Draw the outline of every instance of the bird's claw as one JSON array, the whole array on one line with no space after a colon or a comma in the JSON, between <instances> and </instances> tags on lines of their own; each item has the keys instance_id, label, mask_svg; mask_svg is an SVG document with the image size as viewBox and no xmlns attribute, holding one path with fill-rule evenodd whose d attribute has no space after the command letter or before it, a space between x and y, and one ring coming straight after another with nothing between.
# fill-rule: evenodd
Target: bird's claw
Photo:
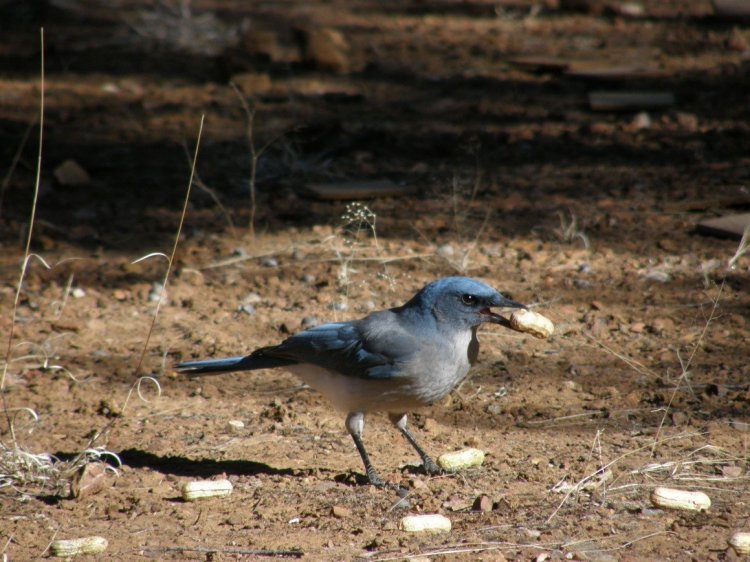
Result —
<instances>
[{"instance_id":1,"label":"bird's claw","mask_svg":"<svg viewBox=\"0 0 750 562\"><path fill-rule=\"evenodd\" d=\"M440 467L429 457L426 457L422 459L423 461L423 467L426 474L432 476L436 476L446 474L446 471Z\"/></svg>"}]
</instances>

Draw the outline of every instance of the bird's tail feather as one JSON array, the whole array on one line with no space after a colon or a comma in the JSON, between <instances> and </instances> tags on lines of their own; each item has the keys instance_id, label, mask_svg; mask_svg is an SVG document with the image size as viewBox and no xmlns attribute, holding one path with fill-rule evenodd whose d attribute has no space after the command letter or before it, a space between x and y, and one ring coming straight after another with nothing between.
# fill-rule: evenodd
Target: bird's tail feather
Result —
<instances>
[{"instance_id":1,"label":"bird's tail feather","mask_svg":"<svg viewBox=\"0 0 750 562\"><path fill-rule=\"evenodd\" d=\"M229 372L281 367L295 362L290 360L260 355L249 355L247 356L242 356L218 359L191 361L180 363L175 366L178 371L186 373L190 375L219 374Z\"/></svg>"}]
</instances>

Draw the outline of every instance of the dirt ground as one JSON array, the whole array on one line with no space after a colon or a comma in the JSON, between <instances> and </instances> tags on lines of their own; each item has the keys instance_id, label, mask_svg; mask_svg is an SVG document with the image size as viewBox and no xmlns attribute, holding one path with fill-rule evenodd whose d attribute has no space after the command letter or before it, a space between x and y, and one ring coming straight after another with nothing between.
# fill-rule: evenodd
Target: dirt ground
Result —
<instances>
[{"instance_id":1,"label":"dirt ground","mask_svg":"<svg viewBox=\"0 0 750 562\"><path fill-rule=\"evenodd\" d=\"M38 148L40 26L44 26L45 94L42 172L31 247L51 268L32 258L20 295L3 393L2 451L53 455L63 463L89 447L102 447L118 475L98 493L75 498L55 480L26 482L0 474L0 549L8 561L44 558L51 540L100 534L109 544L102 560L225 560L266 558L321 560L735 560L726 540L737 530L750 530L750 256L726 269L740 242L696 233L699 220L750 208L750 22L713 17L710 1L496 1L304 2L53 0L0 4L1 333L8 338L32 205ZM238 355L278 341L312 323L352 318L403 302L429 280L456 273L476 277L543 312L557 324L554 337L542 341L495 326L482 328L480 361L460 388L442 402L412 415L410 423L433 455L472 446L487 452L483 466L449 476L426 477L411 449L381 414L369 417L364 439L380 474L410 490L405 506L393 493L365 485L361 463L339 413L288 373L265 371L189 380L172 369L182 359ZM405 188L403 197L322 201L305 194L306 184L385 179ZM596 91L673 93L664 106L594 112L587 96ZM706 492L713 503L707 512L656 510L648 496L659 485ZM205 119L193 188L172 272L152 330L167 260L147 254L172 253L202 114ZM179 497L183 482L222 477L235 485L231 496L189 503ZM449 534L410 534L398 529L402 516L441 512L453 522ZM251 143L257 156L255 207L250 203ZM255 111L251 142L247 115L232 82ZM87 173L84 177L54 170L71 159Z\"/></svg>"}]
</instances>

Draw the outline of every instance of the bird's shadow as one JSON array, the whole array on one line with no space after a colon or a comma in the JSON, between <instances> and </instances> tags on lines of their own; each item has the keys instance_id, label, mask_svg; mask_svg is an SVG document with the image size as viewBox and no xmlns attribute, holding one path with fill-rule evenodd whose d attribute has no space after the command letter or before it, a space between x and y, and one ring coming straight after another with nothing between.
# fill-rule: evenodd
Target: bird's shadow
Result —
<instances>
[{"instance_id":1,"label":"bird's shadow","mask_svg":"<svg viewBox=\"0 0 750 562\"><path fill-rule=\"evenodd\" d=\"M289 476L299 478L326 473L332 481L353 488L367 486L369 482L366 475L356 471L333 471L321 468L305 468L301 469L277 468L261 462L245 460L229 460L195 459L177 455L162 456L135 448L129 448L116 453L123 466L136 469L147 468L163 474L189 477L208 478L225 475L246 476L266 475ZM407 474L425 474L422 465L406 465L402 471ZM69 460L77 456L75 453L57 452L55 457L62 460ZM113 462L108 457L104 461Z\"/></svg>"},{"instance_id":2,"label":"bird's shadow","mask_svg":"<svg viewBox=\"0 0 750 562\"><path fill-rule=\"evenodd\" d=\"M248 476L263 474L267 475L296 476L300 477L308 475L314 470L283 468L276 468L264 463L245 460L229 460L195 459L177 455L170 455L162 456L135 448L128 448L117 453L122 465L132 468L148 468L164 474L171 474L176 476L209 477L225 474ZM76 455L68 453L57 453L55 457L65 460Z\"/></svg>"}]
</instances>

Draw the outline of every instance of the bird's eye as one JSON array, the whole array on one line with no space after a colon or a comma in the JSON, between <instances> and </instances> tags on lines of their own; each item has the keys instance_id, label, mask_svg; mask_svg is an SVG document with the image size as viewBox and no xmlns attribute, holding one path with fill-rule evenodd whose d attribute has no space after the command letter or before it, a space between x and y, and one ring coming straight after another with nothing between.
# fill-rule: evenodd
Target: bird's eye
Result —
<instances>
[{"instance_id":1,"label":"bird's eye","mask_svg":"<svg viewBox=\"0 0 750 562\"><path fill-rule=\"evenodd\" d=\"M477 297L473 295L469 294L462 294L461 299L462 303L466 305L471 305L469 306L476 304L477 300Z\"/></svg>"}]
</instances>

